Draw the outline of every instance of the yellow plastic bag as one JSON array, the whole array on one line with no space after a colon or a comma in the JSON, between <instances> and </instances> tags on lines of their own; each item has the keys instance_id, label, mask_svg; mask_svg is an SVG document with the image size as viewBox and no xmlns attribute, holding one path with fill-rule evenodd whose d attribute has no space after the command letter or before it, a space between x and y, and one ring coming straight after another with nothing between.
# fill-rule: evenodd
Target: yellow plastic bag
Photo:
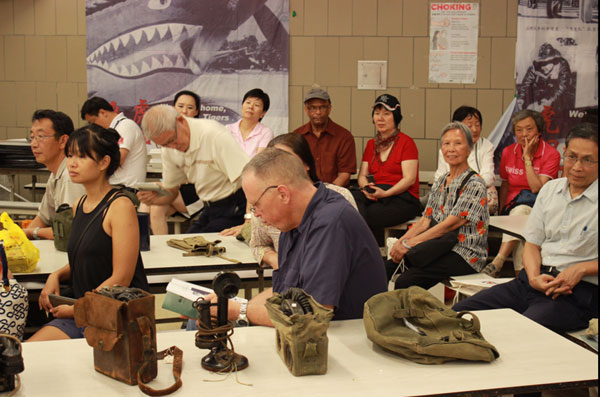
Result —
<instances>
[{"instance_id":1,"label":"yellow plastic bag","mask_svg":"<svg viewBox=\"0 0 600 397\"><path fill-rule=\"evenodd\" d=\"M5 211L0 217L0 221L5 229L0 231L0 240L4 241L5 249L8 261L8 265L10 270L15 273L28 273L34 271L40 258L39 249L33 245L19 226L15 224Z\"/></svg>"}]
</instances>

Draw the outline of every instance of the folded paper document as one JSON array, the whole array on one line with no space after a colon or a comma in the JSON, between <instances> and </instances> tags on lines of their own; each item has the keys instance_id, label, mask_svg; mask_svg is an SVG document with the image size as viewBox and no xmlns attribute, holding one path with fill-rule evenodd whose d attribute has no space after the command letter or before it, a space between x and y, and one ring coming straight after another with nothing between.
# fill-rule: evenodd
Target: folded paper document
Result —
<instances>
[{"instance_id":1,"label":"folded paper document","mask_svg":"<svg viewBox=\"0 0 600 397\"><path fill-rule=\"evenodd\" d=\"M489 277L485 278L459 278L453 277L450 281L451 285L459 290L459 291L464 293L469 292L472 294L512 280L515 278L493 278Z\"/></svg>"}]
</instances>

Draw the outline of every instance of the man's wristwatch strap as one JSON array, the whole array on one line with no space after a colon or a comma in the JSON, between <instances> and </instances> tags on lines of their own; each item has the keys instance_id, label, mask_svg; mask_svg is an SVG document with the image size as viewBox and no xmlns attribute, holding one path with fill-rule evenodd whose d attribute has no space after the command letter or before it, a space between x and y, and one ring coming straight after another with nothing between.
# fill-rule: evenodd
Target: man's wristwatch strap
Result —
<instances>
[{"instance_id":1,"label":"man's wristwatch strap","mask_svg":"<svg viewBox=\"0 0 600 397\"><path fill-rule=\"evenodd\" d=\"M238 317L235 323L239 326L249 326L250 324L248 320L247 313L247 308L248 302L246 301L240 303L240 308Z\"/></svg>"},{"instance_id":2,"label":"man's wristwatch strap","mask_svg":"<svg viewBox=\"0 0 600 397\"><path fill-rule=\"evenodd\" d=\"M38 234L40 227L35 227L33 231L32 236L34 240L38 240L39 238Z\"/></svg>"}]
</instances>

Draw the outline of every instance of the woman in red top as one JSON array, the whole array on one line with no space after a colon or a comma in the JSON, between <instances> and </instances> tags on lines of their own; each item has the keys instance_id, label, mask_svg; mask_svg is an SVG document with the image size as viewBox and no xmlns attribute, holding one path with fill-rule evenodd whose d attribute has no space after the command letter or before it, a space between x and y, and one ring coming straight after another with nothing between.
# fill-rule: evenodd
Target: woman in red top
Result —
<instances>
[{"instance_id":1,"label":"woman in red top","mask_svg":"<svg viewBox=\"0 0 600 397\"><path fill-rule=\"evenodd\" d=\"M500 165L500 176L502 180L499 193L499 205L501 215L528 215L533 207L537 194L545 183L553 179L557 178L560 164L560 153L542 139L544 124L543 116L537 111L526 109L514 114L511 119L513 133L517 142L503 149ZM494 260L482 271L488 274L495 275L501 270L506 259L512 254L514 270L516 277L523 268L522 251L524 244L520 239L505 234L502 239L502 243Z\"/></svg>"},{"instance_id":2,"label":"woman in red top","mask_svg":"<svg viewBox=\"0 0 600 397\"><path fill-rule=\"evenodd\" d=\"M418 151L413 139L399 131L398 126L402 118L400 104L395 96L384 94L377 98L373 107L372 116L377 132L376 137L368 141L363 157L358 177L358 184L361 190L353 192L359 211L366 221L380 246L384 246L384 228L405 222L419 215L421 211L421 205L419 201Z\"/></svg>"}]
</instances>

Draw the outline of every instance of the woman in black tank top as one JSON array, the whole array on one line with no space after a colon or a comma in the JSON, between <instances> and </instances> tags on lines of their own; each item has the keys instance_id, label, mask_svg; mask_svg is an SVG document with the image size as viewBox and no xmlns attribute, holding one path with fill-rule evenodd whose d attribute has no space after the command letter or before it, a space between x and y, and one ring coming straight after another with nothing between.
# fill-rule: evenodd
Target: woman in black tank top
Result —
<instances>
[{"instance_id":1,"label":"woman in black tank top","mask_svg":"<svg viewBox=\"0 0 600 397\"><path fill-rule=\"evenodd\" d=\"M59 294L60 283L70 282L75 298L80 298L88 291L106 286L122 285L149 290L139 250L139 230L136 212L132 202L109 184L108 179L120 165L119 135L114 129L106 129L94 124L76 130L71 134L66 144L67 167L71 181L85 185L86 194L77 201L68 248L69 264L50 274L39 298L40 308L52 313L55 318L36 333L29 340L50 340L83 337L83 329L77 328L73 318L73 306L68 305L52 306L47 294Z\"/></svg>"}]
</instances>

